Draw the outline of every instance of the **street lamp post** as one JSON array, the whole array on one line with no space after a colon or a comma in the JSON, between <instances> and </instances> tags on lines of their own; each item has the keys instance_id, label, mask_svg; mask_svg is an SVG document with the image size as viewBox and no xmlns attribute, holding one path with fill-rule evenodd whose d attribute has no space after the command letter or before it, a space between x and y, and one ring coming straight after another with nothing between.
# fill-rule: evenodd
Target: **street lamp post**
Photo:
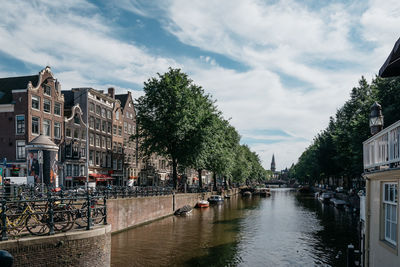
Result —
<instances>
[{"instance_id":1,"label":"street lamp post","mask_svg":"<svg viewBox=\"0 0 400 267\"><path fill-rule=\"evenodd\" d=\"M371 134L374 135L379 132L383 129L384 121L383 115L382 113L382 109L381 105L377 102L376 102L371 106L370 111L371 109L370 117L370 121L369 125L370 125Z\"/></svg>"}]
</instances>

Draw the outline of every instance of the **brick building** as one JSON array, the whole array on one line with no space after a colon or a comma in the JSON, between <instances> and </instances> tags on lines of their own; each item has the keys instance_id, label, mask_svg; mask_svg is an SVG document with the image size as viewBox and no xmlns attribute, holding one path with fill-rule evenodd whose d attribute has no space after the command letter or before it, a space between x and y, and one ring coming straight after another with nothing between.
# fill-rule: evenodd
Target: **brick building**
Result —
<instances>
[{"instance_id":1,"label":"brick building","mask_svg":"<svg viewBox=\"0 0 400 267\"><path fill-rule=\"evenodd\" d=\"M120 100L116 99L114 103L113 114L113 123L112 127L113 132L112 137L112 165L113 171L112 175L116 180L116 184L121 186L127 184L124 181L124 141L123 124L124 122L122 109ZM111 98L115 99L115 88L108 88L108 94Z\"/></svg>"},{"instance_id":2,"label":"brick building","mask_svg":"<svg viewBox=\"0 0 400 267\"><path fill-rule=\"evenodd\" d=\"M86 150L86 132L87 126L84 121L84 117L83 112L78 103L77 105L71 106L66 105L64 112L64 140L61 147L61 158L64 165L63 171L60 176L65 179L60 183L66 186L72 186L85 184L86 178L86 159L87 155Z\"/></svg>"},{"instance_id":3,"label":"brick building","mask_svg":"<svg viewBox=\"0 0 400 267\"><path fill-rule=\"evenodd\" d=\"M138 145L137 140L132 140L130 137L136 133L136 113L134 105L132 96L130 91L128 91L127 94L120 94L115 96L121 103L123 123L123 139L124 161L124 179L123 184L137 184L138 175L139 171L138 166L138 152L137 154Z\"/></svg>"},{"instance_id":4,"label":"brick building","mask_svg":"<svg viewBox=\"0 0 400 267\"><path fill-rule=\"evenodd\" d=\"M69 91L63 91L66 101L66 107L69 107L78 104L81 108L83 114L82 119L85 124L88 119L89 137L89 181L104 185L107 184L114 183L115 178L111 176L112 172L112 129L114 104L115 100L102 91L91 88L74 88Z\"/></svg>"},{"instance_id":5,"label":"brick building","mask_svg":"<svg viewBox=\"0 0 400 267\"><path fill-rule=\"evenodd\" d=\"M64 98L61 92L61 86L51 71L50 67L46 67L36 75L2 78L0 80L0 121L1 125L0 130L0 159L7 158L7 167L5 172L5 176L38 176L37 170L33 169L28 170L25 146L36 137L42 134L49 137L58 146L63 138L64 102Z\"/></svg>"}]
</instances>

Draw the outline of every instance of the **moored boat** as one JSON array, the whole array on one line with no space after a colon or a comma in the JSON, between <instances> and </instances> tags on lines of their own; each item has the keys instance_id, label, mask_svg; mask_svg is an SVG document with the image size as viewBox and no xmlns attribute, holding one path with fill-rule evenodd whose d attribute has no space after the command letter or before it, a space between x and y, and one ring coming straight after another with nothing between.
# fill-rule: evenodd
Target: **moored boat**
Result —
<instances>
[{"instance_id":1,"label":"moored boat","mask_svg":"<svg viewBox=\"0 0 400 267\"><path fill-rule=\"evenodd\" d=\"M242 193L242 196L245 197L251 197L252 195L253 194L249 191L246 191Z\"/></svg>"},{"instance_id":2,"label":"moored boat","mask_svg":"<svg viewBox=\"0 0 400 267\"><path fill-rule=\"evenodd\" d=\"M209 202L206 200L201 200L197 202L196 207L199 208L205 208L209 207Z\"/></svg>"},{"instance_id":3,"label":"moored boat","mask_svg":"<svg viewBox=\"0 0 400 267\"><path fill-rule=\"evenodd\" d=\"M331 193L324 192L326 193L322 193L319 198L320 201L324 203L329 203L331 198L333 197L333 194Z\"/></svg>"},{"instance_id":4,"label":"moored boat","mask_svg":"<svg viewBox=\"0 0 400 267\"><path fill-rule=\"evenodd\" d=\"M187 215L191 213L193 209L190 205L186 205L181 208L177 209L174 213L174 215L182 216L183 215Z\"/></svg>"},{"instance_id":5,"label":"moored boat","mask_svg":"<svg viewBox=\"0 0 400 267\"><path fill-rule=\"evenodd\" d=\"M213 195L209 197L208 200L211 204L216 203L222 203L224 201L222 197L219 195Z\"/></svg>"},{"instance_id":6,"label":"moored boat","mask_svg":"<svg viewBox=\"0 0 400 267\"><path fill-rule=\"evenodd\" d=\"M335 207L338 208L344 208L345 204L346 206L346 201L338 199L335 199L332 201Z\"/></svg>"}]
</instances>

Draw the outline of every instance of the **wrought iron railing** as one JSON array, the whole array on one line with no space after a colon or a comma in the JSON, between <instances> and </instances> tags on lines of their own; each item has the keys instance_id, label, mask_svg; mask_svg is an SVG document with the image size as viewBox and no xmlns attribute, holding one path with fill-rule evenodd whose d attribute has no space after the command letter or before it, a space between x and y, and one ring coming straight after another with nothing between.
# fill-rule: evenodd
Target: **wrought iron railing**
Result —
<instances>
[{"instance_id":1,"label":"wrought iron railing","mask_svg":"<svg viewBox=\"0 0 400 267\"><path fill-rule=\"evenodd\" d=\"M392 168L397 168L400 164L400 148L399 144L400 136L400 120L370 138L363 143L363 151L364 169L366 172L385 169Z\"/></svg>"}]
</instances>

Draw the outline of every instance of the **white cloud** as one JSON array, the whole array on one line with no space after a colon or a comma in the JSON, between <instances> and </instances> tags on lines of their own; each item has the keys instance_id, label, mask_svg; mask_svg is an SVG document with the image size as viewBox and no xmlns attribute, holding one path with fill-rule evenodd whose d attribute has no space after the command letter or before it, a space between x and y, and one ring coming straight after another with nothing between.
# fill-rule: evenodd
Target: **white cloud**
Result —
<instances>
[{"instance_id":1,"label":"white cloud","mask_svg":"<svg viewBox=\"0 0 400 267\"><path fill-rule=\"evenodd\" d=\"M116 6L148 18L158 19L164 29L184 43L201 49L201 57L173 59L167 56L157 56L148 48L118 39L114 34L114 25L101 16L96 6L84 0L58 1L43 0L39 1L6 1L0 10L0 51L19 60L42 67L50 64L65 90L70 87L89 86L101 89L113 86L121 93L127 90L114 84L141 84L157 72L165 72L169 66L181 68L218 100L218 105L239 131L254 139L285 140L274 144L254 144L249 146L261 155L265 167L269 168L272 152L276 155L278 169L291 165L311 141L314 135L325 128L329 119L348 97L351 89L362 75L372 78L388 55L398 37L397 27L400 23L400 2L393 0L381 2L377 0L342 3L320 3L321 7L315 8L294 0L265 1L255 0L187 1L182 0L158 1L123 0L116 2ZM238 71L227 68L208 52L214 52L245 66L246 71ZM260 129L282 129L292 137L265 136L253 133ZM291 88L288 84L288 76L300 82ZM142 95L143 91L134 91L134 98ZM143 25L144 21L135 19L131 22ZM328 68L329 63L333 65L333 69Z\"/></svg>"}]
</instances>

